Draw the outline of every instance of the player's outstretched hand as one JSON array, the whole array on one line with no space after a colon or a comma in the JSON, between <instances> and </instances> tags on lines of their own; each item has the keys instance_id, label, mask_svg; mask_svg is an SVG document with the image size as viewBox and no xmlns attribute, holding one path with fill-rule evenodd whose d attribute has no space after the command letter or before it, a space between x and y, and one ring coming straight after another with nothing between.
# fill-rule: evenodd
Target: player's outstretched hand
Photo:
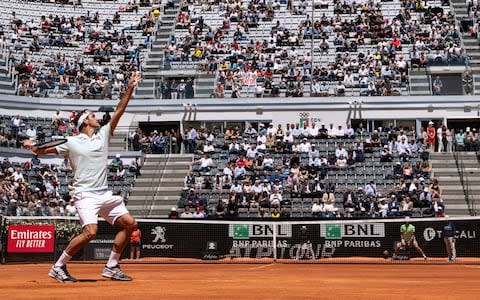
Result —
<instances>
[{"instance_id":1,"label":"player's outstretched hand","mask_svg":"<svg viewBox=\"0 0 480 300\"><path fill-rule=\"evenodd\" d=\"M134 87L138 85L142 78L141 72L138 71L133 73L130 79L129 85Z\"/></svg>"},{"instance_id":2,"label":"player's outstretched hand","mask_svg":"<svg viewBox=\"0 0 480 300\"><path fill-rule=\"evenodd\" d=\"M36 147L32 140L28 139L27 139L22 142L23 149L29 150L36 154L36 155L41 156L41 155L45 154L44 151L46 149L40 149Z\"/></svg>"}]
</instances>

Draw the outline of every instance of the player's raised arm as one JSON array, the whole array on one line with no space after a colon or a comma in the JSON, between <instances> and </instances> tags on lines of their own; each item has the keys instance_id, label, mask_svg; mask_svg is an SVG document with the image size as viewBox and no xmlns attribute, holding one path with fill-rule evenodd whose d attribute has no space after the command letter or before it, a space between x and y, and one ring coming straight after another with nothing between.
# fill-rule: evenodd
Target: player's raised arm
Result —
<instances>
[{"instance_id":1,"label":"player's raised arm","mask_svg":"<svg viewBox=\"0 0 480 300\"><path fill-rule=\"evenodd\" d=\"M133 73L129 81L129 83L126 91L122 98L121 98L113 115L110 121L111 133L112 135L114 131L129 102L135 88L138 84L142 78L140 72L136 72L134 73Z\"/></svg>"}]
</instances>

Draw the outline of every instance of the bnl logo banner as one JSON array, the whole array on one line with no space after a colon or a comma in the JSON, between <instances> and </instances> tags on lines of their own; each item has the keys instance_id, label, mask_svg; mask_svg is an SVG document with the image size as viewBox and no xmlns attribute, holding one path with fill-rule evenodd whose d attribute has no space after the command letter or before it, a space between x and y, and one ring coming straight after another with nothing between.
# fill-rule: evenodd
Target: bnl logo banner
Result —
<instances>
[{"instance_id":1,"label":"bnl logo banner","mask_svg":"<svg viewBox=\"0 0 480 300\"><path fill-rule=\"evenodd\" d=\"M279 238L290 238L292 235L292 231L291 224L230 224L229 227L229 237L236 239L262 238L269 237L267 238L272 238L274 234L274 226L276 226L276 236Z\"/></svg>"},{"instance_id":2,"label":"bnl logo banner","mask_svg":"<svg viewBox=\"0 0 480 300\"><path fill-rule=\"evenodd\" d=\"M385 228L384 223L372 223L354 224L356 223L348 224L334 224L326 224L321 226L320 231L320 236L326 239L331 239L354 238L362 237L372 238L376 238L385 237Z\"/></svg>"}]
</instances>

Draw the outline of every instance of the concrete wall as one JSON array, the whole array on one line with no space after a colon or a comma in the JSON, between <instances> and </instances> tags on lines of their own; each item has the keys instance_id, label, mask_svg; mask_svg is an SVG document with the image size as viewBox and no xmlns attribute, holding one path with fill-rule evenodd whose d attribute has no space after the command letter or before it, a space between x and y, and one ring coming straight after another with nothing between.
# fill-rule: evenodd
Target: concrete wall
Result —
<instances>
[{"instance_id":1,"label":"concrete wall","mask_svg":"<svg viewBox=\"0 0 480 300\"><path fill-rule=\"evenodd\" d=\"M337 125L344 125L349 117L357 118L361 117L365 119L423 119L470 118L477 117L479 113L479 98L472 96L427 96L423 97L381 97L345 98L289 98L213 99L161 100L131 100L130 104L119 125L123 127L134 126L139 122L154 121L213 121L236 120L271 120L277 124L295 123L299 121L302 114L308 113L310 118L317 122L330 123ZM38 98L19 97L3 95L0 99L0 114L18 114L26 116L44 116L52 117L56 109L60 109L62 116L68 117L71 110L80 110L87 108L96 111L102 105L116 106L117 100L89 100ZM470 105L471 112L464 112L465 105Z\"/></svg>"}]
</instances>

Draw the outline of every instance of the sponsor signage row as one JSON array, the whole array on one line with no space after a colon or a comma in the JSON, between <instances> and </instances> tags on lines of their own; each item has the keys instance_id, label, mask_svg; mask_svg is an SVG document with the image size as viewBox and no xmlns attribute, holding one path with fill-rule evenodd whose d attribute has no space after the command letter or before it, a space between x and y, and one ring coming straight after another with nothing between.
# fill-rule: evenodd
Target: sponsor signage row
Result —
<instances>
[{"instance_id":1,"label":"sponsor signage row","mask_svg":"<svg viewBox=\"0 0 480 300\"><path fill-rule=\"evenodd\" d=\"M349 223L337 222L317 224L301 224L274 222L265 224L244 223L240 222L227 224L202 222L183 223L147 222L139 222L139 227L142 232L140 247L142 257L177 257L207 259L216 259L222 257L248 257L252 258L273 257L289 259L301 257L306 258L322 258L359 256L364 257L382 257L385 250L392 251L395 243L399 241L401 221L384 223L380 221L373 223ZM55 249L55 229L53 225L9 225L7 253L53 253ZM445 221L421 221L412 223L416 228L416 237L419 244L429 257L446 257L445 246L441 232ZM453 221L457 231L457 256L480 257L480 221L473 220ZM99 222L99 238L91 243L95 251L86 251L84 259L105 259L115 232L106 222ZM302 227L306 226L306 232Z\"/></svg>"}]
</instances>

